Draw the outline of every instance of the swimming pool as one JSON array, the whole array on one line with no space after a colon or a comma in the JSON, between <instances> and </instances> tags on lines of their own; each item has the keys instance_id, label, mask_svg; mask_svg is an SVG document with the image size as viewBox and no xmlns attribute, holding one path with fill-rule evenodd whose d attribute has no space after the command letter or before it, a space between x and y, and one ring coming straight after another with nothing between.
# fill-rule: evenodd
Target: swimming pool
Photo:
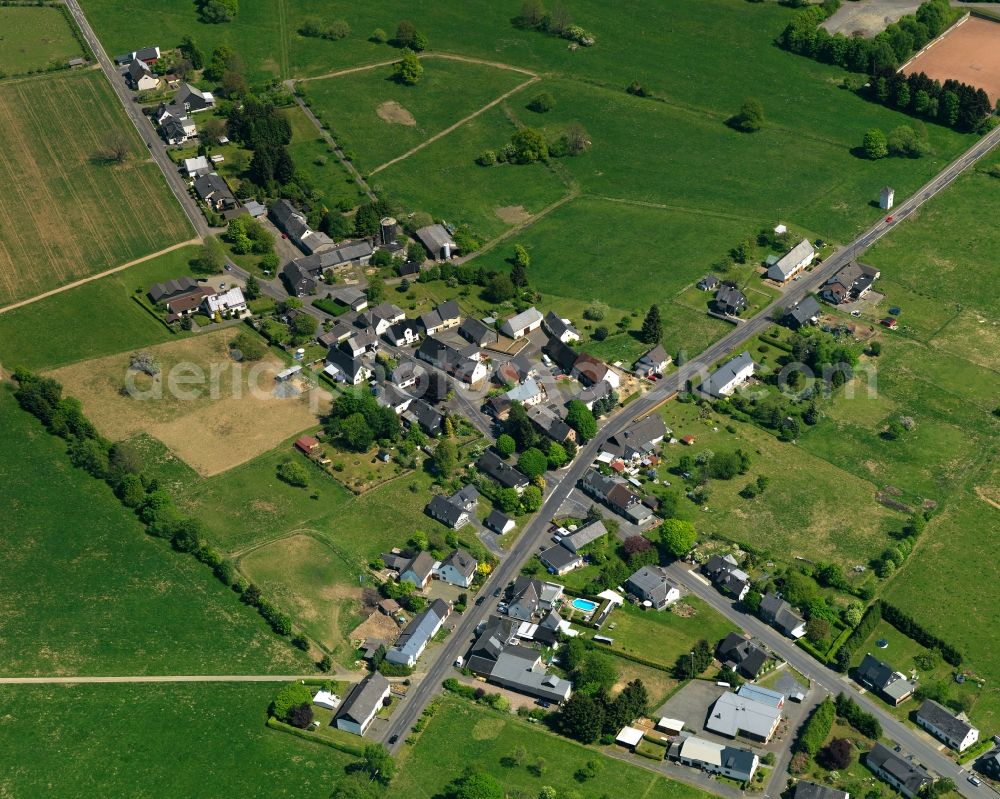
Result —
<instances>
[{"instance_id":1,"label":"swimming pool","mask_svg":"<svg viewBox=\"0 0 1000 799\"><path fill-rule=\"evenodd\" d=\"M585 613L593 612L598 607L597 603L586 599L575 598L572 602L572 607Z\"/></svg>"}]
</instances>

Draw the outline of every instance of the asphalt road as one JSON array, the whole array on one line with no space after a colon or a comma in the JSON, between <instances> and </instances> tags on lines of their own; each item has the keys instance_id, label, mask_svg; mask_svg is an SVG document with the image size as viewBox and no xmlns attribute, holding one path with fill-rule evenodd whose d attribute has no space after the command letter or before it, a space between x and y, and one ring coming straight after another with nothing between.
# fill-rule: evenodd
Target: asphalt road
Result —
<instances>
[{"instance_id":1,"label":"asphalt road","mask_svg":"<svg viewBox=\"0 0 1000 799\"><path fill-rule=\"evenodd\" d=\"M866 711L875 715L882 726L885 736L901 746L903 754L912 754L915 760L940 776L952 778L959 792L970 799L987 799L992 796L992 791L984 785L977 787L967 782L968 773L939 751L940 744L926 734L909 727L890 714L880 700L859 692L858 687L846 676L825 667L776 630L755 617L736 609L735 604L690 570L686 564L674 563L668 569L674 579L740 627L762 641L765 645L812 681L813 688L834 696L842 692L849 695ZM784 787L777 786L772 796Z\"/></svg>"},{"instance_id":2,"label":"asphalt road","mask_svg":"<svg viewBox=\"0 0 1000 799\"><path fill-rule=\"evenodd\" d=\"M486 598L482 605L473 605L468 608L442 647L430 656L435 658L424 675L401 703L384 735L384 740L391 751L398 751L408 731L440 687L458 656L464 655L473 639L475 630L496 607L491 593L512 581L545 540L549 522L596 457L601 443L637 419L651 412L675 392L685 389L690 379L697 383L715 362L737 349L772 323L771 315L777 307L789 307L817 289L846 263L860 255L987 153L1000 141L1000 127L980 140L913 195L891 211L894 221L890 223L883 217L855 240L791 285L782 296L754 317L739 323L732 331L662 380L650 391L611 417L594 440L581 448L575 461L560 472L560 480L552 489L539 512L527 526L513 547L477 595ZM900 736L897 740L942 775L955 777L957 770L912 732L894 720L883 725ZM795 649L789 656L790 664L811 674L816 672L818 665ZM971 799L980 799L988 794L961 779L955 779L961 793ZM842 690L843 683L834 677L829 690ZM866 710L874 706L866 698L859 697ZM393 744L387 742L394 736L398 738Z\"/></svg>"},{"instance_id":3,"label":"asphalt road","mask_svg":"<svg viewBox=\"0 0 1000 799\"><path fill-rule=\"evenodd\" d=\"M100 66L144 143L151 145L148 149L150 156L160 168L169 187L177 199L199 237L206 237L211 232L196 202L188 193L187 185L179 173L178 168L169 157L163 142L154 130L150 122L141 112L141 106L134 102L132 94L127 88L118 69L106 53L86 18L77 0L66 0L67 7L81 30L86 41L98 60Z\"/></svg>"}]
</instances>

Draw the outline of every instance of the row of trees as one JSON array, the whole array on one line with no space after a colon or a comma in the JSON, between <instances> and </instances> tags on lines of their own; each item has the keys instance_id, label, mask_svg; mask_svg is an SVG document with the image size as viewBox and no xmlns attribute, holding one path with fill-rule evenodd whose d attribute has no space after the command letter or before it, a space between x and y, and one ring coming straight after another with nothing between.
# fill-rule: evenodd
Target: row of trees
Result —
<instances>
[{"instance_id":1,"label":"row of trees","mask_svg":"<svg viewBox=\"0 0 1000 799\"><path fill-rule=\"evenodd\" d=\"M550 10L546 9L542 0L524 0L520 13L512 21L515 26L523 29L534 30L563 38L582 46L593 46L596 42L595 36L578 25L574 24L567 8L559 2Z\"/></svg>"},{"instance_id":2,"label":"row of trees","mask_svg":"<svg viewBox=\"0 0 1000 799\"><path fill-rule=\"evenodd\" d=\"M111 443L99 435L91 422L84 416L78 399L63 396L61 384L51 378L36 375L24 369L17 369L13 375L18 385L15 396L21 407L38 418L50 433L67 440L67 453L72 464L108 484L125 507L134 511L150 535L168 540L176 551L189 553L210 567L221 581L241 595L243 602L255 608L276 633L288 636L292 630L291 619L263 597L257 587L236 574L234 566L206 541L205 527L200 518L183 514L176 508L170 495L155 478L145 473L143 456L126 442ZM148 372L148 364L142 367Z\"/></svg>"},{"instance_id":3,"label":"row of trees","mask_svg":"<svg viewBox=\"0 0 1000 799\"><path fill-rule=\"evenodd\" d=\"M872 77L865 95L873 100L962 131L977 130L993 109L984 90L953 80L948 80L941 84L922 73L906 76L897 73L898 66L946 29L957 13L950 8L947 0L926 0L914 14L905 16L871 39L831 34L819 25L839 7L839 0L828 0L821 5L810 6L797 13L778 38L779 45L790 51L843 67L853 72L862 72ZM845 86L861 90L863 82L846 80Z\"/></svg>"},{"instance_id":4,"label":"row of trees","mask_svg":"<svg viewBox=\"0 0 1000 799\"><path fill-rule=\"evenodd\" d=\"M588 132L580 123L572 122L561 132L549 138L540 130L526 126L520 128L513 133L508 143L498 150L485 150L475 161L482 166L491 166L504 163L527 164L554 158L581 155L589 149L592 143Z\"/></svg>"}]
</instances>

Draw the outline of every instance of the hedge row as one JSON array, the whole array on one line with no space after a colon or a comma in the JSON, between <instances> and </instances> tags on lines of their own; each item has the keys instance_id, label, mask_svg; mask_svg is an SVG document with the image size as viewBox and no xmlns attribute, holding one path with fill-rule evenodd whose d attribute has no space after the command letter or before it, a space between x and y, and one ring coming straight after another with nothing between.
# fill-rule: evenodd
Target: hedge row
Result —
<instances>
[{"instance_id":1,"label":"hedge row","mask_svg":"<svg viewBox=\"0 0 1000 799\"><path fill-rule=\"evenodd\" d=\"M877 740L882 737L882 728L875 716L862 710L853 700L841 692L837 697L835 704L837 715L846 720L850 726L870 739Z\"/></svg>"},{"instance_id":2,"label":"hedge row","mask_svg":"<svg viewBox=\"0 0 1000 799\"><path fill-rule=\"evenodd\" d=\"M828 698L818 705L803 727L794 747L796 751L805 752L813 756L819 751L831 731L836 714L834 704Z\"/></svg>"},{"instance_id":3,"label":"hedge row","mask_svg":"<svg viewBox=\"0 0 1000 799\"><path fill-rule=\"evenodd\" d=\"M600 642L595 642L591 640L586 640L588 647L594 649L603 650L615 656L671 674L672 674L672 666L669 666L618 650Z\"/></svg>"},{"instance_id":4,"label":"hedge row","mask_svg":"<svg viewBox=\"0 0 1000 799\"><path fill-rule=\"evenodd\" d=\"M911 617L896 607L882 600L880 604L882 617L897 630L928 649L934 649L941 653L944 660L953 666L959 667L962 662L962 655L956 648L928 631Z\"/></svg>"},{"instance_id":5,"label":"hedge row","mask_svg":"<svg viewBox=\"0 0 1000 799\"><path fill-rule=\"evenodd\" d=\"M297 728L279 720L270 715L265 723L269 728L289 733L305 740L321 744L346 753L361 759L364 755L363 747L358 747L322 736Z\"/></svg>"},{"instance_id":6,"label":"hedge row","mask_svg":"<svg viewBox=\"0 0 1000 799\"><path fill-rule=\"evenodd\" d=\"M871 635L881 618L881 605L880 601L875 601L868 608L857 626L847 639L836 652L833 660L836 668L840 671L846 673L853 658L854 651Z\"/></svg>"}]
</instances>

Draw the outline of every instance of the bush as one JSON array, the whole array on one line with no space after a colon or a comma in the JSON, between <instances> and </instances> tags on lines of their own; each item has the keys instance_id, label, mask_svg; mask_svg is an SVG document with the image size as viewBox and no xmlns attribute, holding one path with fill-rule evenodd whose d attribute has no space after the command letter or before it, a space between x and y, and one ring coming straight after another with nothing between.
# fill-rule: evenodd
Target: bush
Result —
<instances>
[{"instance_id":1,"label":"bush","mask_svg":"<svg viewBox=\"0 0 1000 799\"><path fill-rule=\"evenodd\" d=\"M553 109L556 104L554 96L548 92L543 92L534 97L528 104L528 109L538 113L545 113Z\"/></svg>"},{"instance_id":2,"label":"bush","mask_svg":"<svg viewBox=\"0 0 1000 799\"><path fill-rule=\"evenodd\" d=\"M306 487L309 482L309 474L306 468L302 464L292 461L285 461L278 465L277 470L277 475L279 479L288 484L297 487Z\"/></svg>"},{"instance_id":3,"label":"bush","mask_svg":"<svg viewBox=\"0 0 1000 799\"><path fill-rule=\"evenodd\" d=\"M803 727L794 747L796 752L804 752L811 756L815 756L831 731L835 717L835 707L833 702L828 698L817 706Z\"/></svg>"}]
</instances>

